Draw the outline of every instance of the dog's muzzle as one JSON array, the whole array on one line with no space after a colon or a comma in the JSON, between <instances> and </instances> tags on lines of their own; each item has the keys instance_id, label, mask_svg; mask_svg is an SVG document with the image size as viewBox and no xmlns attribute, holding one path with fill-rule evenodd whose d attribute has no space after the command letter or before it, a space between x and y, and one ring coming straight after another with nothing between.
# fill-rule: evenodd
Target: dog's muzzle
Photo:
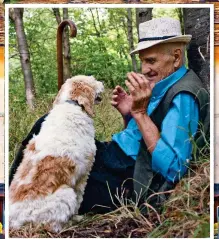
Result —
<instances>
[{"instance_id":1,"label":"dog's muzzle","mask_svg":"<svg viewBox=\"0 0 219 239\"><path fill-rule=\"evenodd\" d=\"M97 96L96 99L97 102L101 102L102 100L103 99L99 96Z\"/></svg>"},{"instance_id":2,"label":"dog's muzzle","mask_svg":"<svg viewBox=\"0 0 219 239\"><path fill-rule=\"evenodd\" d=\"M101 102L102 100L102 98L100 94L98 94L97 96L96 94L95 100L95 104L97 104Z\"/></svg>"}]
</instances>

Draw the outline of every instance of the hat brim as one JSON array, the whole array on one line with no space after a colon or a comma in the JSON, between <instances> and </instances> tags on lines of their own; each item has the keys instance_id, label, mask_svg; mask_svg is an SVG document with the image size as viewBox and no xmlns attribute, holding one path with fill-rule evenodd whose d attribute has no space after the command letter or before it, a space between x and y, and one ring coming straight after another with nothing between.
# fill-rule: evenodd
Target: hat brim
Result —
<instances>
[{"instance_id":1,"label":"hat brim","mask_svg":"<svg viewBox=\"0 0 219 239\"><path fill-rule=\"evenodd\" d=\"M186 44L190 42L191 41L192 35L181 35L183 36L178 36L170 38L163 40L159 40L145 41L139 42L137 48L131 52L129 53L131 54L135 54L139 52L141 50L147 49L155 45L163 43L176 42L184 42Z\"/></svg>"}]
</instances>

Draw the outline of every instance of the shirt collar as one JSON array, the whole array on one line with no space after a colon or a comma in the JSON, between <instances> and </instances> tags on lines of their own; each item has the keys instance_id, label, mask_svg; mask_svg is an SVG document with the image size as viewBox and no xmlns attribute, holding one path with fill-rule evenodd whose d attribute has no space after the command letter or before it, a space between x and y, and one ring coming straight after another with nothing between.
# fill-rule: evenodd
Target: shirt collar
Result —
<instances>
[{"instance_id":1,"label":"shirt collar","mask_svg":"<svg viewBox=\"0 0 219 239\"><path fill-rule=\"evenodd\" d=\"M156 83L152 91L152 97L155 98L163 96L164 93L174 84L184 76L187 71L187 69L184 64L183 66L173 73L167 77L160 81Z\"/></svg>"}]
</instances>

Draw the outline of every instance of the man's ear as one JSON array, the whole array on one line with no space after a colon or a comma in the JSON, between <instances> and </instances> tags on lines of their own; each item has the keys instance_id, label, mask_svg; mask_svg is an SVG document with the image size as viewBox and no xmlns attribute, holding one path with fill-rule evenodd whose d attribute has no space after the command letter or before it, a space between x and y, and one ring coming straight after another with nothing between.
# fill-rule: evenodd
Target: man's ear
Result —
<instances>
[{"instance_id":1,"label":"man's ear","mask_svg":"<svg viewBox=\"0 0 219 239\"><path fill-rule=\"evenodd\" d=\"M72 85L72 89L70 99L71 97L71 100L77 101L79 105L83 106L84 109L87 113L89 115L92 117L94 116L94 104L95 96L93 88L90 87L80 82L74 82Z\"/></svg>"},{"instance_id":2,"label":"man's ear","mask_svg":"<svg viewBox=\"0 0 219 239\"><path fill-rule=\"evenodd\" d=\"M183 59L181 58L183 58L182 54L182 50L180 49L175 49L174 52L174 66L177 70L182 64Z\"/></svg>"}]
</instances>

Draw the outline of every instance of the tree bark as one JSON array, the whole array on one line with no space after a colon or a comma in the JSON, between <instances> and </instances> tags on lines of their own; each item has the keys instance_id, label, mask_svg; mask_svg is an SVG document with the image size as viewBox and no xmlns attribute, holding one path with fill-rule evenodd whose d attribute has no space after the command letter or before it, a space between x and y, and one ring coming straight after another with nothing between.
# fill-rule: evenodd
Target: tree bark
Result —
<instances>
[{"instance_id":1,"label":"tree bark","mask_svg":"<svg viewBox=\"0 0 219 239\"><path fill-rule=\"evenodd\" d=\"M15 10L10 11L10 18L14 21L17 39L18 47L22 69L22 70L24 77L25 87L26 99L28 106L32 109L34 109L35 91L34 83L33 78L31 67L30 55L28 46L25 33L24 31L23 20L23 15L24 9L22 8L13 9Z\"/></svg>"},{"instance_id":2,"label":"tree bark","mask_svg":"<svg viewBox=\"0 0 219 239\"><path fill-rule=\"evenodd\" d=\"M93 9L89 9L91 13L94 27L95 28L96 36L99 37L101 36L100 30L98 30L94 15L94 14L92 10Z\"/></svg>"},{"instance_id":3,"label":"tree bark","mask_svg":"<svg viewBox=\"0 0 219 239\"><path fill-rule=\"evenodd\" d=\"M143 22L148 21L152 19L152 12L153 8L136 8L136 24L138 35L138 39L139 37L139 24Z\"/></svg>"},{"instance_id":4,"label":"tree bark","mask_svg":"<svg viewBox=\"0 0 219 239\"><path fill-rule=\"evenodd\" d=\"M192 39L188 47L187 53L188 59L188 64L189 68L193 69L202 81L206 89L210 90L210 9L204 8L184 8L183 11L184 22L185 34L192 34Z\"/></svg>"},{"instance_id":5,"label":"tree bark","mask_svg":"<svg viewBox=\"0 0 219 239\"><path fill-rule=\"evenodd\" d=\"M61 16L59 10L59 8L53 8L52 11L53 9L53 13L55 17L58 24L58 26L61 22L62 21Z\"/></svg>"},{"instance_id":6,"label":"tree bark","mask_svg":"<svg viewBox=\"0 0 219 239\"><path fill-rule=\"evenodd\" d=\"M136 25L138 36L138 40L139 38L139 27L140 23L142 23L148 21L152 19L152 12L153 8L136 8ZM140 66L141 68L141 64L140 62Z\"/></svg>"},{"instance_id":7,"label":"tree bark","mask_svg":"<svg viewBox=\"0 0 219 239\"><path fill-rule=\"evenodd\" d=\"M134 50L134 46L133 33L133 27L132 14L132 10L131 8L127 8L127 27L128 37L129 47L130 51ZM132 66L134 71L137 72L137 63L136 58L134 54L131 55L132 62Z\"/></svg>"},{"instance_id":8,"label":"tree bark","mask_svg":"<svg viewBox=\"0 0 219 239\"><path fill-rule=\"evenodd\" d=\"M63 34L63 38L64 54L63 62L64 66L63 67L64 81L71 77L71 59L70 48L69 33L69 29L66 27ZM63 8L63 20L68 19L68 8Z\"/></svg>"},{"instance_id":9,"label":"tree bark","mask_svg":"<svg viewBox=\"0 0 219 239\"><path fill-rule=\"evenodd\" d=\"M185 29L184 28L184 24L183 13L183 9L181 8L177 8L176 10L179 20L180 20L181 28L182 33L184 33Z\"/></svg>"},{"instance_id":10,"label":"tree bark","mask_svg":"<svg viewBox=\"0 0 219 239\"><path fill-rule=\"evenodd\" d=\"M107 49L104 43L98 40L98 37L99 39L102 35L102 31L101 30L102 28L99 16L97 9L96 10L95 12L94 9L92 11L91 7L89 10L91 14L94 28L95 29L95 33L92 35L95 35L97 38L98 43L100 51L107 51ZM94 13L96 13L96 15L95 15ZM96 18L94 17L96 16Z\"/></svg>"}]
</instances>

